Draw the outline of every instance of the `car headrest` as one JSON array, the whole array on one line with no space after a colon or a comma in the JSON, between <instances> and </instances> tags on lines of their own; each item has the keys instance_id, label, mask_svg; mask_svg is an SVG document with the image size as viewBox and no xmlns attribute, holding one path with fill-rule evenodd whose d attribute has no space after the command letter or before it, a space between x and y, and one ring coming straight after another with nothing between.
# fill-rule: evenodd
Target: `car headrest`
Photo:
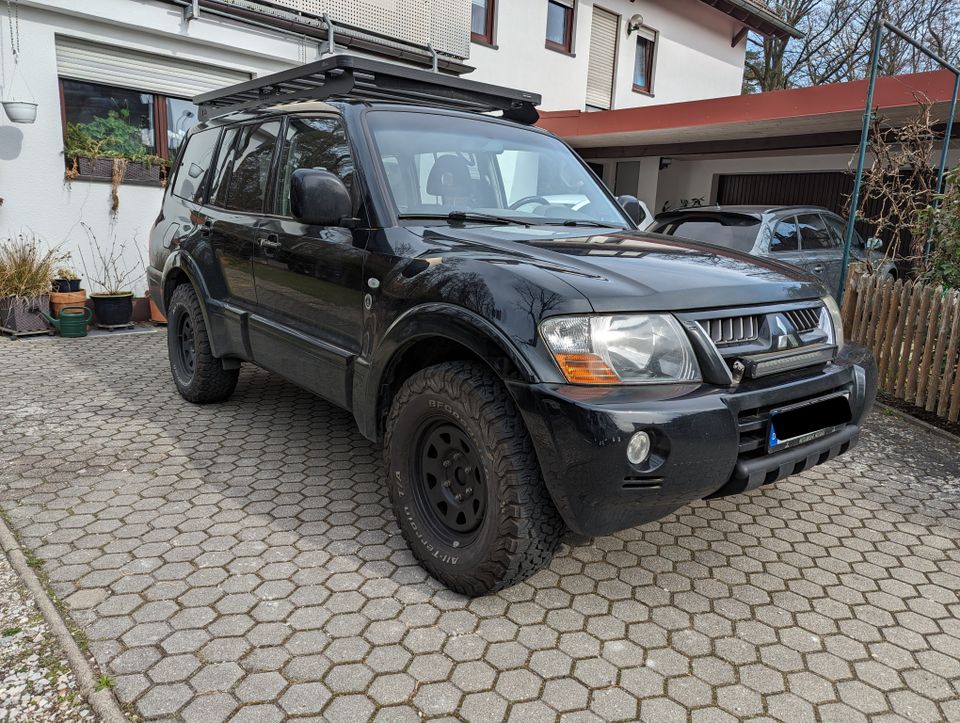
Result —
<instances>
[{"instance_id":1,"label":"car headrest","mask_svg":"<svg viewBox=\"0 0 960 723\"><path fill-rule=\"evenodd\" d=\"M426 192L431 195L435 196L452 197L456 196L463 197L470 195L472 188L472 181L468 165L464 159L458 155L448 154L437 158L428 178Z\"/></svg>"}]
</instances>

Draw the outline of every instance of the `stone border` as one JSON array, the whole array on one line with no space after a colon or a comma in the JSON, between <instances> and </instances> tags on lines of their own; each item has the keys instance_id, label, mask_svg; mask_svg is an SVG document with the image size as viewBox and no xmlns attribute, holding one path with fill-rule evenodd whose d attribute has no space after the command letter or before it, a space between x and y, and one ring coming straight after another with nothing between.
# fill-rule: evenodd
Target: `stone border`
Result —
<instances>
[{"instance_id":1,"label":"stone border","mask_svg":"<svg viewBox=\"0 0 960 723\"><path fill-rule=\"evenodd\" d=\"M54 637L63 649L75 676L81 692L96 714L106 723L126 723L127 719L111 689L97 690L97 677L89 660L82 652L57 608L51 600L36 574L29 565L16 538L2 517L0 517L0 546L6 554L14 571L24 583L42 614Z\"/></svg>"},{"instance_id":2,"label":"stone border","mask_svg":"<svg viewBox=\"0 0 960 723\"><path fill-rule=\"evenodd\" d=\"M958 445L960 445L960 437L916 417L906 412L878 401L874 405L883 412L922 429L927 432Z\"/></svg>"}]
</instances>

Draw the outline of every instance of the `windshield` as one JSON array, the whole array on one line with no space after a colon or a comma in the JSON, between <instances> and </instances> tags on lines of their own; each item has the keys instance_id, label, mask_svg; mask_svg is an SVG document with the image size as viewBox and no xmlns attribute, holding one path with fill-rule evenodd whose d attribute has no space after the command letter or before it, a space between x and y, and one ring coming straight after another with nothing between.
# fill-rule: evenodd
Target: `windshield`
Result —
<instances>
[{"instance_id":1,"label":"windshield","mask_svg":"<svg viewBox=\"0 0 960 723\"><path fill-rule=\"evenodd\" d=\"M454 116L396 111L373 111L367 114L367 120L398 217L446 217L450 214L478 214L466 220L478 220L483 215L529 223L552 223L591 224L629 228L629 222L617 204L611 200L583 164L563 143L547 135L499 123Z\"/></svg>"},{"instance_id":2,"label":"windshield","mask_svg":"<svg viewBox=\"0 0 960 723\"><path fill-rule=\"evenodd\" d=\"M657 227L656 232L708 243L746 252L750 252L754 248L760 226L760 220L748 217L732 216L702 216L693 215L671 220Z\"/></svg>"}]
</instances>

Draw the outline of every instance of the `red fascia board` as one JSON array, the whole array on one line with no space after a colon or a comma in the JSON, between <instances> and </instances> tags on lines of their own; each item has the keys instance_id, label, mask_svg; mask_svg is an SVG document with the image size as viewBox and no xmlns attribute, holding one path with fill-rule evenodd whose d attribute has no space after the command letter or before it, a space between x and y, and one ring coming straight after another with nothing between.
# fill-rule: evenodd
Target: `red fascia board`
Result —
<instances>
[{"instance_id":1,"label":"red fascia board","mask_svg":"<svg viewBox=\"0 0 960 723\"><path fill-rule=\"evenodd\" d=\"M866 101L867 84L866 80L810 87L617 110L590 112L576 111L541 111L538 125L564 138L620 133L696 127L724 124L819 116L837 113L862 112ZM953 92L954 75L946 70L878 78L875 93L875 106L882 110L913 105L922 98L935 102L948 102Z\"/></svg>"}]
</instances>

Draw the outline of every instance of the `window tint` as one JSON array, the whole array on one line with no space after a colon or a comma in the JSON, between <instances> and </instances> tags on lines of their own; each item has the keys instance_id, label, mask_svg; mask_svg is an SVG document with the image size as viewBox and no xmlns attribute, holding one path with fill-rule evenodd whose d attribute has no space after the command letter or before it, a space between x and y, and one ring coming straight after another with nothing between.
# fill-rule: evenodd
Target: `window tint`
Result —
<instances>
[{"instance_id":1,"label":"window tint","mask_svg":"<svg viewBox=\"0 0 960 723\"><path fill-rule=\"evenodd\" d=\"M691 216L678 219L662 227L659 232L747 252L753 249L760 226L760 221L754 218L732 217L705 217Z\"/></svg>"},{"instance_id":2,"label":"window tint","mask_svg":"<svg viewBox=\"0 0 960 723\"><path fill-rule=\"evenodd\" d=\"M770 249L774 252L780 252L795 251L799 250L797 224L795 218L790 218L779 222L776 226L770 242Z\"/></svg>"},{"instance_id":3,"label":"window tint","mask_svg":"<svg viewBox=\"0 0 960 723\"><path fill-rule=\"evenodd\" d=\"M258 214L263 211L272 160L281 126L280 121L269 121L262 124L242 126L236 130L228 148L226 135L218 161L217 175L211 190L212 204L228 209Z\"/></svg>"},{"instance_id":4,"label":"window tint","mask_svg":"<svg viewBox=\"0 0 960 723\"><path fill-rule=\"evenodd\" d=\"M219 129L211 129L194 134L189 140L188 144L180 158L173 189L173 194L186 200L201 203L202 199L203 183L219 138Z\"/></svg>"},{"instance_id":5,"label":"window tint","mask_svg":"<svg viewBox=\"0 0 960 723\"><path fill-rule=\"evenodd\" d=\"M822 217L818 214L803 214L796 217L800 235L802 250L820 250L834 248L838 245L835 239L829 231Z\"/></svg>"},{"instance_id":6,"label":"window tint","mask_svg":"<svg viewBox=\"0 0 960 723\"><path fill-rule=\"evenodd\" d=\"M291 117L288 124L281 165L281 175L279 211L282 215L290 215L290 187L293 171L303 168L325 170L338 175L350 189L354 167L347 138L340 121L334 118L309 118Z\"/></svg>"},{"instance_id":7,"label":"window tint","mask_svg":"<svg viewBox=\"0 0 960 723\"><path fill-rule=\"evenodd\" d=\"M846 236L846 224L841 220L832 216L823 216L828 228L834 238L834 242L836 246L840 247L844 244ZM855 233L854 240L856 244L857 236Z\"/></svg>"}]
</instances>

